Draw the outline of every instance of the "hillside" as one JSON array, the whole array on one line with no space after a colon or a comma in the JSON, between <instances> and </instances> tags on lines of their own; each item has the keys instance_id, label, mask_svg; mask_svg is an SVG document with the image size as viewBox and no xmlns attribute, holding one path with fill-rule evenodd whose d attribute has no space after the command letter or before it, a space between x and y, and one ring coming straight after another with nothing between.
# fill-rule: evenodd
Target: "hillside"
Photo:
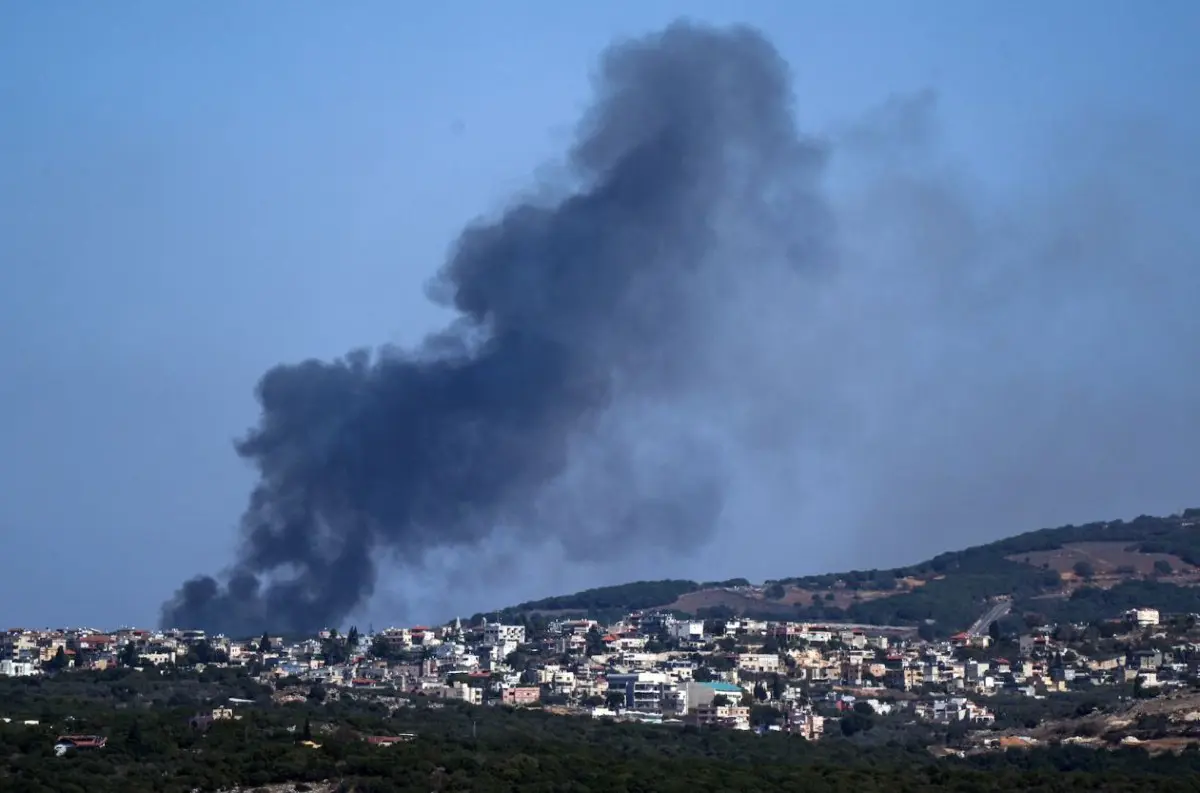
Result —
<instances>
[{"instance_id":1,"label":"hillside","mask_svg":"<svg viewBox=\"0 0 1200 793\"><path fill-rule=\"evenodd\" d=\"M500 612L507 619L524 615L609 617L632 611L658 609L701 618L739 616L781 619L842 621L884 625L925 625L943 635L965 629L983 611L989 598L1008 595L1014 602L1009 619L1088 621L1107 618L1134 606L1155 607L1168 612L1200 612L1200 509L1188 509L1177 515L1041 529L980 546L942 554L918 564L887 570L854 571L777 580L754 586L744 579L704 583L687 580L641 581L526 602Z\"/></svg>"}]
</instances>

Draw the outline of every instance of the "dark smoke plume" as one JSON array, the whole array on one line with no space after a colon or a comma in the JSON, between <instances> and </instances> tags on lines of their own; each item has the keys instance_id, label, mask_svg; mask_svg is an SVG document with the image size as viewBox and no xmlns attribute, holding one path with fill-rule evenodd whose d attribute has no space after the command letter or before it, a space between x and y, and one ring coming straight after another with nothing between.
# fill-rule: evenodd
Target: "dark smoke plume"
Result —
<instances>
[{"instance_id":1,"label":"dark smoke plume","mask_svg":"<svg viewBox=\"0 0 1200 793\"><path fill-rule=\"evenodd\" d=\"M163 609L163 623L250 635L263 630L307 631L340 621L372 595L381 559L417 567L432 549L476 547L498 530L560 545L574 558L598 559L617 541L672 547L695 544L712 535L724 505L726 448L744 428L738 415L710 424L688 420L688 406L716 395L738 332L715 322L710 309L719 300L737 301L744 271L785 280L800 272L820 272L829 257L830 216L817 188L825 153L794 130L788 69L770 44L753 31L677 24L656 35L620 43L603 55L595 97L568 158L572 190L557 203L521 202L495 221L468 227L430 290L433 298L456 309L460 319L415 350L391 349L274 368L257 385L262 421L236 447L261 476L242 521L243 543L236 561L220 580L205 576L188 581ZM710 342L716 333L727 334L719 349Z\"/></svg>"}]
</instances>

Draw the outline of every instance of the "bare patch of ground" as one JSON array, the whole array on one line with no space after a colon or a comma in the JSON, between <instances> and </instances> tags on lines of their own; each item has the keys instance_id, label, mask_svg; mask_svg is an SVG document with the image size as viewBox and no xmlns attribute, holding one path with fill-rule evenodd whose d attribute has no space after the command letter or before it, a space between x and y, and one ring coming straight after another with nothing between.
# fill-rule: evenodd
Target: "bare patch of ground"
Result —
<instances>
[{"instance_id":1,"label":"bare patch of ground","mask_svg":"<svg viewBox=\"0 0 1200 793\"><path fill-rule=\"evenodd\" d=\"M1136 745L1152 753L1180 751L1190 744L1200 743L1197 729L1200 725L1200 693L1188 690L1175 692L1151 699L1139 700L1114 712L1089 714L1085 716L1044 722L1028 734L1040 741L1068 740L1097 748L1116 748L1121 745ZM1144 716L1167 716L1165 734L1149 735L1138 727L1139 721ZM1114 740L1114 736L1124 736L1124 741Z\"/></svg>"},{"instance_id":2,"label":"bare patch of ground","mask_svg":"<svg viewBox=\"0 0 1200 793\"><path fill-rule=\"evenodd\" d=\"M827 590L810 590L787 585L783 598L777 599L767 598L759 588L746 590L706 589L682 595L666 608L693 613L705 608L724 607L739 613L793 615L797 607L820 605L835 606L844 609L855 603L903 594L908 588L884 591L876 590L853 590L842 588Z\"/></svg>"},{"instance_id":3,"label":"bare patch of ground","mask_svg":"<svg viewBox=\"0 0 1200 793\"><path fill-rule=\"evenodd\" d=\"M1107 588L1123 581L1153 576L1161 580L1182 584L1200 582L1200 569L1185 562L1176 555L1161 553L1143 553L1131 549L1137 544L1129 542L1081 542L1068 544L1058 549L1047 551L1038 551L1008 556L1009 560L1057 572L1069 589L1082 583L1074 568L1081 563L1089 564L1095 573L1091 585ZM1155 569L1156 562L1165 562L1171 569L1171 574L1161 574Z\"/></svg>"},{"instance_id":4,"label":"bare patch of ground","mask_svg":"<svg viewBox=\"0 0 1200 793\"><path fill-rule=\"evenodd\" d=\"M1159 553L1144 553L1128 550L1134 544L1126 542L1084 542L1068 544L1059 549L1048 551L1039 551L1009 556L1009 560L1070 574L1077 563L1086 562L1092 565L1098 574L1114 573L1121 567L1142 575L1153 574L1155 561L1164 561L1171 565L1172 569L1181 571L1195 569L1177 556Z\"/></svg>"},{"instance_id":5,"label":"bare patch of ground","mask_svg":"<svg viewBox=\"0 0 1200 793\"><path fill-rule=\"evenodd\" d=\"M728 608L737 613L753 612L757 613L772 612L782 615L794 613L794 606L786 602L773 600L743 592L723 589L706 589L684 594L666 608L695 614L700 609L720 607Z\"/></svg>"}]
</instances>

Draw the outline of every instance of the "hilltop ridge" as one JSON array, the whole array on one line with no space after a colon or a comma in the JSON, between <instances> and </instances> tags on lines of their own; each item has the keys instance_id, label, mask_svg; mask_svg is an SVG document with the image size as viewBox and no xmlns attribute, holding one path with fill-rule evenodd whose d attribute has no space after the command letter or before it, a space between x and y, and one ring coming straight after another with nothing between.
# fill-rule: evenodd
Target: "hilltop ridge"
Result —
<instances>
[{"instance_id":1,"label":"hilltop ridge","mask_svg":"<svg viewBox=\"0 0 1200 793\"><path fill-rule=\"evenodd\" d=\"M968 627L988 600L1001 596L1013 599L1010 620L1039 618L1070 621L1094 619L1119 609L1146 606L1174 612L1200 612L1200 507L1164 517L1143 515L1131 521L1115 520L1031 531L990 543L944 553L917 564L889 569L860 570L769 580L757 585L743 578L708 583L679 579L631 582L529 601L499 611L505 619L526 615L598 617L647 610L661 610L699 618L741 616L771 619L846 621L880 625L924 625L941 636Z\"/></svg>"}]
</instances>

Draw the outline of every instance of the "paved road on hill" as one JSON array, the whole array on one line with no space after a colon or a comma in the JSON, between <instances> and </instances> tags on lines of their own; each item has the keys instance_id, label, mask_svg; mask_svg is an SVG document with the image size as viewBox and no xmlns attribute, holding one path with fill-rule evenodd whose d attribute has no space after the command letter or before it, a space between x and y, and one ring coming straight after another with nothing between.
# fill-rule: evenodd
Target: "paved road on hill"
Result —
<instances>
[{"instance_id":1,"label":"paved road on hill","mask_svg":"<svg viewBox=\"0 0 1200 793\"><path fill-rule=\"evenodd\" d=\"M971 626L967 631L968 636L974 637L982 635L986 633L991 624L1005 615L1010 611L1012 605L1010 600L1003 600L996 603L975 622Z\"/></svg>"}]
</instances>

